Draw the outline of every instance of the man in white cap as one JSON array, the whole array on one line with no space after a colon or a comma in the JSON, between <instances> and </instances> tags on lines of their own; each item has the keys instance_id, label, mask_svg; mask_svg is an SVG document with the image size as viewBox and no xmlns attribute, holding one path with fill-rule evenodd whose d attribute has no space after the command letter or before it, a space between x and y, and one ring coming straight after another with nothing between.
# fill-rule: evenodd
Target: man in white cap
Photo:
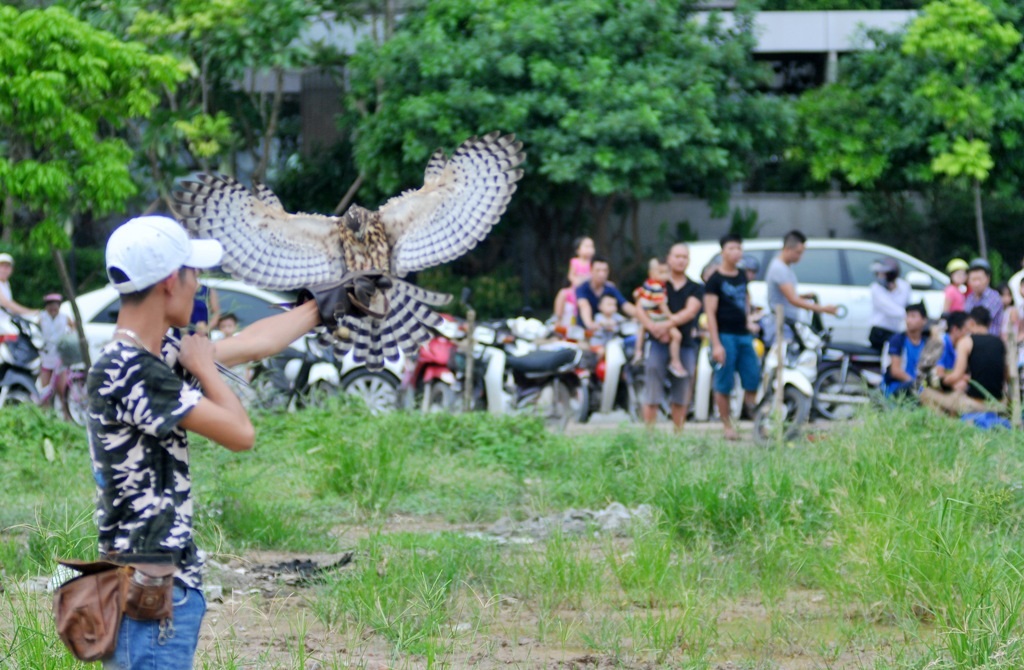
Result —
<instances>
[{"instance_id":1,"label":"man in white cap","mask_svg":"<svg viewBox=\"0 0 1024 670\"><path fill-rule=\"evenodd\" d=\"M191 668L205 607L200 570L202 560L193 537L191 487L187 431L198 433L236 452L252 448L256 433L244 408L219 373L215 363L231 366L277 353L320 323L315 301L254 323L235 337L214 343L202 335L185 335L179 342L167 336L168 329L188 326L198 283L197 270L218 266L223 251L218 241L191 239L177 221L160 215L131 219L113 232L106 246L106 267L111 284L122 294L114 341L106 346L88 374L89 413L88 430L93 472L97 485L97 519L100 555L131 563L170 563L178 567L173 587L173 618L144 621L123 617L115 653L104 662L111 668Z\"/></svg>"}]
</instances>

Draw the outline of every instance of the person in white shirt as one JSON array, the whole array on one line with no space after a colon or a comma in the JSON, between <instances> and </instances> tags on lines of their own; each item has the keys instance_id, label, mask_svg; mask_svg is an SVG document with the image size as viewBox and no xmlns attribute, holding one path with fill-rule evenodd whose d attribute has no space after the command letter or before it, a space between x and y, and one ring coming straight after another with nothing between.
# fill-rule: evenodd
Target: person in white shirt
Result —
<instances>
[{"instance_id":1,"label":"person in white shirt","mask_svg":"<svg viewBox=\"0 0 1024 670\"><path fill-rule=\"evenodd\" d=\"M906 309L911 297L911 288L908 282L900 277L900 263L893 258L883 258L871 265L877 281L873 283L870 288L872 303L872 311L870 321L869 341L872 348L879 350L896 334L903 331L905 327Z\"/></svg>"},{"instance_id":2,"label":"person in white shirt","mask_svg":"<svg viewBox=\"0 0 1024 670\"><path fill-rule=\"evenodd\" d=\"M40 354L40 372L37 385L42 389L39 405L46 406L52 401L54 392L63 393L64 380L59 372L63 364L58 348L61 339L72 333L75 327L74 322L68 315L59 311L63 299L60 294L53 293L43 296L44 309L39 316L39 324L44 344ZM69 418L65 407L65 418Z\"/></svg>"}]
</instances>

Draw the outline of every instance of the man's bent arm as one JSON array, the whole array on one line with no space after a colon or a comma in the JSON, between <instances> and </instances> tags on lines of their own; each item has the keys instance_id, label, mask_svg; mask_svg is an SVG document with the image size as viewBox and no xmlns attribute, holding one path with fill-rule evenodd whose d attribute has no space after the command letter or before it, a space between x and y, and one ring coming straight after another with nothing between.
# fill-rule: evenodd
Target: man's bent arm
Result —
<instances>
[{"instance_id":1,"label":"man's bent arm","mask_svg":"<svg viewBox=\"0 0 1024 670\"><path fill-rule=\"evenodd\" d=\"M903 364L902 355L896 354L890 355L890 361L889 374L895 381L906 382L913 381L913 379L905 369Z\"/></svg>"},{"instance_id":2,"label":"man's bent arm","mask_svg":"<svg viewBox=\"0 0 1024 670\"><path fill-rule=\"evenodd\" d=\"M967 379L967 368L968 360L973 348L973 339L969 336L964 336L958 343L956 349L956 357L953 370L943 377L942 381L948 386L953 387L959 382Z\"/></svg>"},{"instance_id":3,"label":"man's bent arm","mask_svg":"<svg viewBox=\"0 0 1024 670\"><path fill-rule=\"evenodd\" d=\"M315 301L311 300L286 312L259 320L245 328L235 336L219 340L215 345L215 356L217 361L228 367L272 356L280 352L292 342L319 325L321 321Z\"/></svg>"}]
</instances>

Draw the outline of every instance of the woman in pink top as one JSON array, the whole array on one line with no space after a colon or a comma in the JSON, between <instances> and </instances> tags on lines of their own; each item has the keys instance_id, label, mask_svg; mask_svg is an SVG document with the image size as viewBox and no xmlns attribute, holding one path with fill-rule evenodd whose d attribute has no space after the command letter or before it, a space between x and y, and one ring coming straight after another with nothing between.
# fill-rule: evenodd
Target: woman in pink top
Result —
<instances>
[{"instance_id":1,"label":"woman in pink top","mask_svg":"<svg viewBox=\"0 0 1024 670\"><path fill-rule=\"evenodd\" d=\"M574 245L576 255L571 259L569 270L568 277L573 287L576 287L589 279L591 269L591 261L595 253L595 247L592 238L588 237L582 237L575 240Z\"/></svg>"},{"instance_id":2,"label":"woman in pink top","mask_svg":"<svg viewBox=\"0 0 1024 670\"><path fill-rule=\"evenodd\" d=\"M944 289L944 305L943 312L944 314L956 311L963 311L966 299L965 290L968 264L965 260L958 258L954 258L946 265L946 271L950 278L950 284Z\"/></svg>"}]
</instances>

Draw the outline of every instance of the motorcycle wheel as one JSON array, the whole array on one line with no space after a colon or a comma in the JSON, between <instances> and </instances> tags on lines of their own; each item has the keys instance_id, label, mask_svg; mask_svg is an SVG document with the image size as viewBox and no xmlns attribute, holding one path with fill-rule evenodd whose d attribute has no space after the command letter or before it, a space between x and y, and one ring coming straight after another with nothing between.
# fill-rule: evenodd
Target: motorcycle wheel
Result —
<instances>
[{"instance_id":1,"label":"motorcycle wheel","mask_svg":"<svg viewBox=\"0 0 1024 670\"><path fill-rule=\"evenodd\" d=\"M546 428L560 432L565 430L572 412L572 404L570 399L571 391L563 382L555 378L537 393L534 410L544 419Z\"/></svg>"},{"instance_id":2,"label":"motorcycle wheel","mask_svg":"<svg viewBox=\"0 0 1024 670\"><path fill-rule=\"evenodd\" d=\"M870 389L858 370L851 367L847 371L845 380L841 379L841 367L832 367L819 375L814 387L814 409L824 418L830 420L848 420L854 417L859 406L867 403L870 397ZM840 394L864 399L862 402L848 402L824 400L820 397L824 394Z\"/></svg>"},{"instance_id":3,"label":"motorcycle wheel","mask_svg":"<svg viewBox=\"0 0 1024 670\"><path fill-rule=\"evenodd\" d=\"M264 410L283 410L290 404L291 392L283 378L283 373L278 370L267 368L258 368L256 373L250 384L250 388L255 405Z\"/></svg>"},{"instance_id":4,"label":"motorcycle wheel","mask_svg":"<svg viewBox=\"0 0 1024 670\"><path fill-rule=\"evenodd\" d=\"M304 395L302 402L303 407L321 408L325 406L329 398L337 394L338 390L338 386L326 381L319 381L310 386Z\"/></svg>"},{"instance_id":5,"label":"motorcycle wheel","mask_svg":"<svg viewBox=\"0 0 1024 670\"><path fill-rule=\"evenodd\" d=\"M798 438L803 426L809 419L811 400L807 396L791 386L786 386L783 391L782 414L782 439L787 442ZM753 427L755 441L760 445L764 446L772 443L777 439L778 427L773 417L774 401L774 393L768 393L758 406L755 412Z\"/></svg>"},{"instance_id":6,"label":"motorcycle wheel","mask_svg":"<svg viewBox=\"0 0 1024 670\"><path fill-rule=\"evenodd\" d=\"M3 396L3 406L12 406L24 404L33 404L32 395L26 390L19 386L9 386Z\"/></svg>"},{"instance_id":7,"label":"motorcycle wheel","mask_svg":"<svg viewBox=\"0 0 1024 670\"><path fill-rule=\"evenodd\" d=\"M355 395L362 398L371 414L378 414L391 411L397 408L398 400L398 380L391 375L384 373L372 372L367 369L363 368L354 371L344 378L341 383L341 389L343 393Z\"/></svg>"},{"instance_id":8,"label":"motorcycle wheel","mask_svg":"<svg viewBox=\"0 0 1024 670\"><path fill-rule=\"evenodd\" d=\"M422 411L426 413L432 413L448 411L452 408L455 402L455 397L454 392L450 385L440 381L436 380L430 382L424 392L422 407Z\"/></svg>"}]
</instances>

